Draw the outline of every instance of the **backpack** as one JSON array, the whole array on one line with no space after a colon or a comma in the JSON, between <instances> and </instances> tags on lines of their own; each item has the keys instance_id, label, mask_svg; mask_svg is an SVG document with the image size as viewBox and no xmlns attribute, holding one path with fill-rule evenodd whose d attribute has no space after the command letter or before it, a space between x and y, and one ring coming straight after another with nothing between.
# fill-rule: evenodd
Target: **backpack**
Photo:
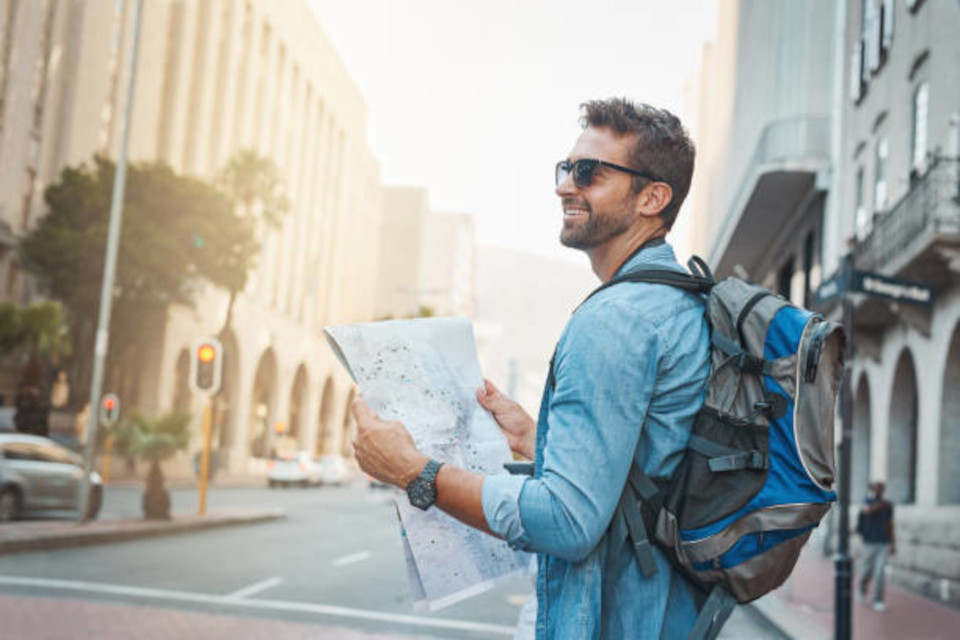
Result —
<instances>
[{"instance_id":1,"label":"backpack","mask_svg":"<svg viewBox=\"0 0 960 640\"><path fill-rule=\"evenodd\" d=\"M705 262L695 256L688 264L693 275L662 269L633 270L611 279L588 296L626 281L670 285L705 297L705 313L711 334L710 368L704 405L696 417L687 449L671 478L649 479L634 462L611 526L623 540L629 537L642 573L648 577L657 571L649 541L655 542L707 597L690 637L715 637L736 603L748 603L781 585L789 576L807 539L836 499L833 424L836 398L843 371L844 337L842 327L763 288L732 277L716 283ZM553 361L548 383L553 384Z\"/></svg>"}]
</instances>

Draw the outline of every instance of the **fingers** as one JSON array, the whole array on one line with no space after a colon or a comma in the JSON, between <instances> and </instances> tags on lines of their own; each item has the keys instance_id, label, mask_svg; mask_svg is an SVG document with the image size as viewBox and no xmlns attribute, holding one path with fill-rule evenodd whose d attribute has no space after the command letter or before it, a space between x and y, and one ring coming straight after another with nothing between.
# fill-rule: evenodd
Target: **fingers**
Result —
<instances>
[{"instance_id":1,"label":"fingers","mask_svg":"<svg viewBox=\"0 0 960 640\"><path fill-rule=\"evenodd\" d=\"M492 410L496 402L504 399L505 397L493 383L487 379L484 379L484 386L477 389L477 400L485 409Z\"/></svg>"},{"instance_id":2,"label":"fingers","mask_svg":"<svg viewBox=\"0 0 960 640\"><path fill-rule=\"evenodd\" d=\"M367 405L362 396L358 396L351 404L351 411L358 425L366 424L373 420L378 419L378 415Z\"/></svg>"}]
</instances>

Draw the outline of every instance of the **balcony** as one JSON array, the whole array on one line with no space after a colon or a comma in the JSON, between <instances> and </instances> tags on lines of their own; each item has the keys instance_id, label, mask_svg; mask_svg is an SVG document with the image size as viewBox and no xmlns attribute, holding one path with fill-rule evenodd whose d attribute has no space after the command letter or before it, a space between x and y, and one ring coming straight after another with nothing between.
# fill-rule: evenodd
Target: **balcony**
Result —
<instances>
[{"instance_id":1,"label":"balcony","mask_svg":"<svg viewBox=\"0 0 960 640\"><path fill-rule=\"evenodd\" d=\"M926 174L915 180L909 192L888 211L875 216L871 233L853 250L856 269L922 282L938 290L956 282L956 272L960 270L960 163L955 159L936 159ZM867 298L858 305L857 324L865 329L881 329L895 323L905 310L894 308L882 301ZM920 329L926 324L922 314L914 313Z\"/></svg>"},{"instance_id":2,"label":"balcony","mask_svg":"<svg viewBox=\"0 0 960 640\"><path fill-rule=\"evenodd\" d=\"M828 170L830 165L830 117L799 116L771 122L765 126L718 234L709 256L709 261L719 275L730 273L734 266L739 264L752 271L777 235L782 232L807 196L815 189L817 174Z\"/></svg>"},{"instance_id":3,"label":"balcony","mask_svg":"<svg viewBox=\"0 0 960 640\"><path fill-rule=\"evenodd\" d=\"M952 250L960 249L960 201L957 196L960 185L960 164L955 160L942 159L935 162L924 176L915 181L910 191L888 211L875 217L872 232L856 247L855 258L857 268L905 278L922 280L935 286L944 286L951 276L945 262L952 254Z\"/></svg>"}]
</instances>

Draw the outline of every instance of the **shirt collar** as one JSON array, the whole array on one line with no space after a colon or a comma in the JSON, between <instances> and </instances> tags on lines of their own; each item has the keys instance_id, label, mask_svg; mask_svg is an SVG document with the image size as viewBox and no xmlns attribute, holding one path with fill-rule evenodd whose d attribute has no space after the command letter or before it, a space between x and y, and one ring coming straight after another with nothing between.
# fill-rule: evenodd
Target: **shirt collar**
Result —
<instances>
[{"instance_id":1,"label":"shirt collar","mask_svg":"<svg viewBox=\"0 0 960 640\"><path fill-rule=\"evenodd\" d=\"M678 266L672 246L662 239L656 242L652 242L640 247L615 273L614 276L620 275L628 271L636 269L642 266L649 267L649 266L675 268Z\"/></svg>"}]
</instances>

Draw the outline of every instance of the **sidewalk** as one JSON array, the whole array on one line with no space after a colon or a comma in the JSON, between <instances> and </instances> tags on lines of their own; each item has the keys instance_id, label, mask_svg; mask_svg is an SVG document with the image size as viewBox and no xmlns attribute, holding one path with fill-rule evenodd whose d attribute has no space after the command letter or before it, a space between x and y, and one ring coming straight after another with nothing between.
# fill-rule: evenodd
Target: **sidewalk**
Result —
<instances>
[{"instance_id":1,"label":"sidewalk","mask_svg":"<svg viewBox=\"0 0 960 640\"><path fill-rule=\"evenodd\" d=\"M88 545L191 532L221 527L245 525L267 522L285 518L285 511L278 509L216 509L203 516L192 514L174 514L170 520L151 521L138 518L134 519L97 520L81 524L72 520L47 520L6 523L0 526L0 555L12 553Z\"/></svg>"},{"instance_id":2,"label":"sidewalk","mask_svg":"<svg viewBox=\"0 0 960 640\"><path fill-rule=\"evenodd\" d=\"M265 619L124 604L111 604L88 601L0 595L0 617L3 621L4 637L25 640L60 638L96 638L100 640L118 640L132 638L144 640L197 639L212 640L311 640L317 638L332 640L439 640L434 636L363 632L332 625L308 624Z\"/></svg>"},{"instance_id":3,"label":"sidewalk","mask_svg":"<svg viewBox=\"0 0 960 640\"><path fill-rule=\"evenodd\" d=\"M754 607L789 636L804 639L832 638L834 626L834 565L814 548L806 547L792 575L782 587L754 603ZM957 638L960 628L960 611L913 594L892 584L887 580L885 600L889 609L882 613L874 611L868 603L853 602L853 638L884 640Z\"/></svg>"}]
</instances>

